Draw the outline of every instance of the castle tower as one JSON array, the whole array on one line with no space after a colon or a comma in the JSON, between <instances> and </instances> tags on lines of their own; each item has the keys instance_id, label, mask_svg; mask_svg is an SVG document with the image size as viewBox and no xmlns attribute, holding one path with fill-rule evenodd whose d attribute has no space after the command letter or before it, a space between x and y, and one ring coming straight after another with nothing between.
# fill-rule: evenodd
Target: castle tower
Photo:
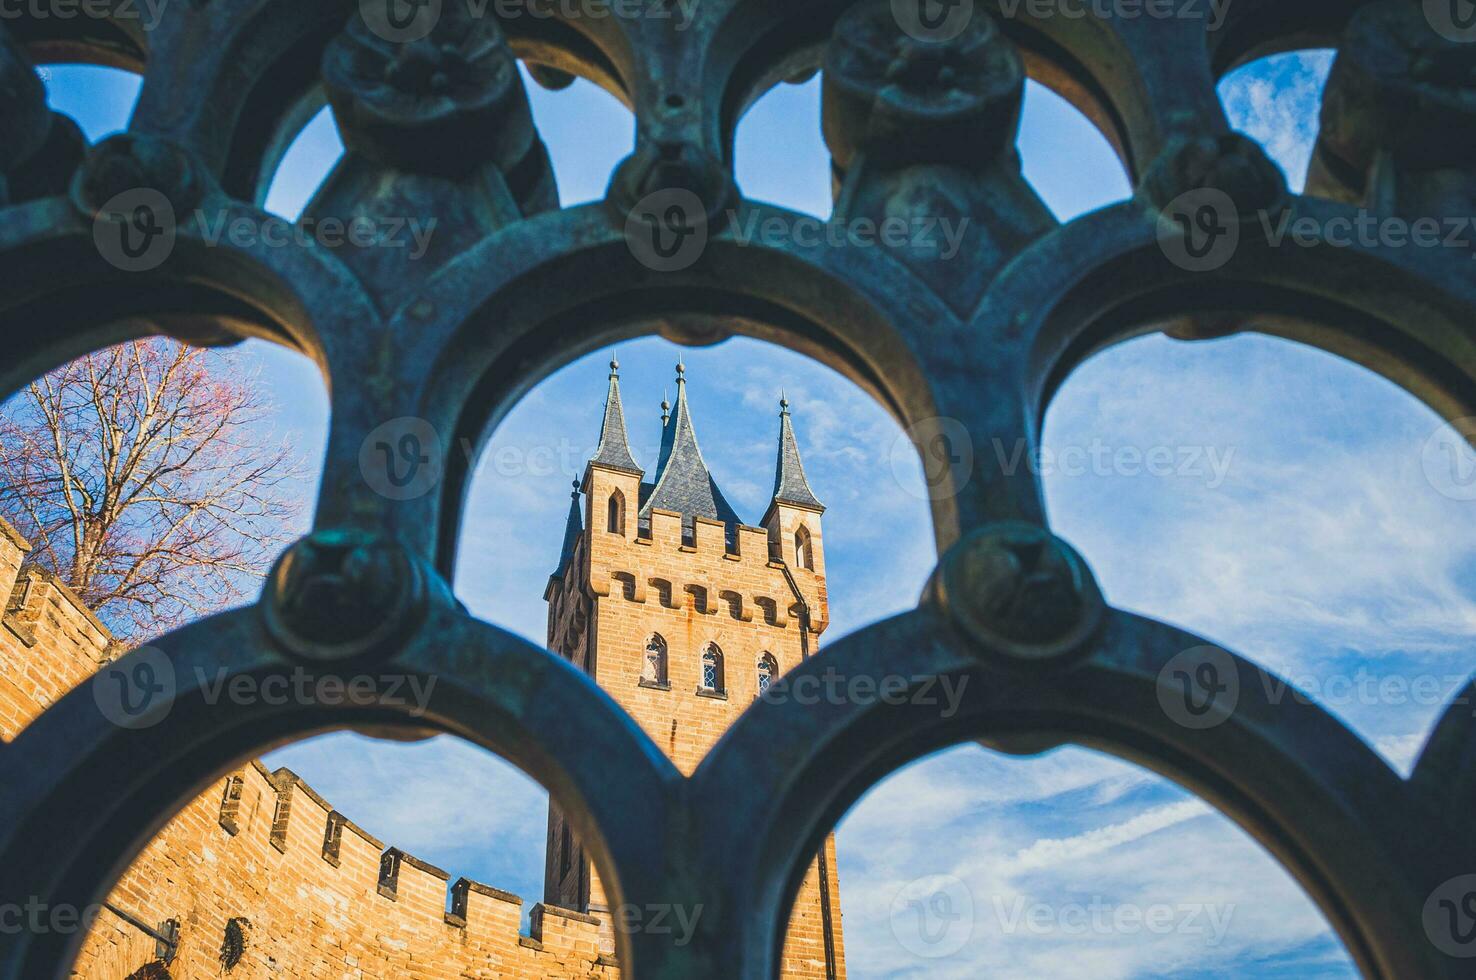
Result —
<instances>
[{"instance_id":1,"label":"castle tower","mask_svg":"<svg viewBox=\"0 0 1476 980\"><path fill-rule=\"evenodd\" d=\"M675 408L664 401L659 457L649 482L630 450L619 387L618 362L612 360L600 440L574 492L559 563L547 585L549 647L591 675L636 721L684 774L690 774L715 742L771 681L813 654L829 619L820 518L824 510L805 477L787 401L782 400L773 496L759 527L743 524L718 487L702 455L688 404L684 366L677 364ZM834 840L829 837L805 879L791 915L781 971L784 978L844 978L845 972ZM609 914L599 879L555 805L550 806L544 901L600 917L605 942L614 947Z\"/></svg>"}]
</instances>

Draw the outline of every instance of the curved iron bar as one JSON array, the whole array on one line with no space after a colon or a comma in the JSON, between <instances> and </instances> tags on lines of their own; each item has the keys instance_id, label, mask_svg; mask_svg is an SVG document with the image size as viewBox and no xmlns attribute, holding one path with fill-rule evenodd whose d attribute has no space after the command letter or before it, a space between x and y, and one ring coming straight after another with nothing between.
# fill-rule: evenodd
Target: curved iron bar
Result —
<instances>
[{"instance_id":1,"label":"curved iron bar","mask_svg":"<svg viewBox=\"0 0 1476 980\"><path fill-rule=\"evenodd\" d=\"M550 372L611 339L654 333L695 345L741 333L783 343L836 368L876 397L926 448L943 416L973 440L1034 440L1052 392L1091 353L1156 327L1193 340L1251 328L1314 344L1375 369L1452 419L1476 413L1476 283L1465 251L1336 243L1325 229L1362 212L1405 219L1468 214L1476 155L1467 141L1426 137L1473 131L1463 47L1401 0L1236 3L1219 24L1196 18L1056 17L1034 4L982 4L953 37L909 37L905 4L723 0L700 5L690 21L550 16L433 24L430 46L372 37L365 6L329 0L172 4L151 31L114 16L66 22L26 17L0 25L0 256L1 393L93 348L156 332L207 345L260 336L307 352L332 382L332 423L316 532L292 549L257 605L192 626L122 660L55 705L0 753L0 890L84 904L101 897L129 858L181 803L234 761L307 733L344 727L449 731L499 752L549 787L591 846L612 897L705 906L696 941L680 949L649 933L618 937L628 976L770 976L787 907L817 841L868 786L923 753L969 738L1017 754L1071 742L1115 753L1172 777L1237 820L1301 880L1370 977L1460 977L1463 961L1442 952L1421 924L1421 906L1442 880L1476 866L1462 818L1476 797L1476 728L1458 699L1405 782L1322 709L1288 697L1277 678L1182 631L1105 608L1084 560L1048 533L1038 482L1029 472L949 476L931 501L941 569L918 610L850 636L775 684L767 702L823 676L949 678L970 686L949 718L924 705L758 703L686 782L615 704L565 663L455 609L446 586L471 467L453 452L436 492L404 501L374 490L359 458L377 426L404 415L427 423L437 439L482 442L520 396ZM733 178L732 138L742 112L770 87L822 67L838 224L902 213L968 219L957 257L908 243L858 250L739 231L796 215L744 199ZM415 262L385 251L209 240L207 218L286 227L256 207L291 130L322 85L350 152L307 209L307 221L398 211L447 220L444 236ZM1340 48L1308 187L1343 203L1294 195L1258 147L1229 130L1213 86L1229 68L1271 51L1334 40ZM1059 90L1105 133L1137 185L1134 199L1058 226L1021 176L1014 140L1026 74ZM562 211L512 56L548 85L586 76L634 109L637 133L602 203ZM440 682L424 718L384 704L229 707L211 702L197 677L278 677L298 669L324 675L387 669ZM141 68L145 87L128 133L88 149L70 121L48 110L26 55ZM119 192L156 191L178 217L172 253L154 269L129 272L103 260L97 236ZM690 264L671 270L643 260L628 229L655 196L679 192L709 240ZM112 673L168 664L178 680L156 725L129 729L106 719L98 693ZM1238 702L1208 729L1174 720L1174 663L1188 652L1238 684ZM1208 192L1239 244L1212 267L1186 267L1174 227ZM362 595L333 594L357 615L346 629L293 597L298 579L333 571L351 554ZM0 953L0 978L63 975L72 945L56 935L24 937ZM1276 246L1258 225L1261 218L1310 218L1314 240ZM426 66L436 59L464 85L449 97Z\"/></svg>"}]
</instances>

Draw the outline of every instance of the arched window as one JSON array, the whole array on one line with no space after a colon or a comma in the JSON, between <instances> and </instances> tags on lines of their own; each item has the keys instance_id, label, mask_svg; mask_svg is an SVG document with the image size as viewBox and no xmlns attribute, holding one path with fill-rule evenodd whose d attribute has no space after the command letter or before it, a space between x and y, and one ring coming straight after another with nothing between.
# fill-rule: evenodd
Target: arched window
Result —
<instances>
[{"instance_id":1,"label":"arched window","mask_svg":"<svg viewBox=\"0 0 1476 980\"><path fill-rule=\"evenodd\" d=\"M607 532L624 536L625 524L624 510L625 512L623 494L617 489L608 497L607 512Z\"/></svg>"},{"instance_id":2,"label":"arched window","mask_svg":"<svg viewBox=\"0 0 1476 980\"><path fill-rule=\"evenodd\" d=\"M668 684L668 655L666 641L658 634L653 634L647 642L641 680L647 685L662 686Z\"/></svg>"},{"instance_id":3,"label":"arched window","mask_svg":"<svg viewBox=\"0 0 1476 980\"><path fill-rule=\"evenodd\" d=\"M796 562L799 567L806 569L813 570L813 561L811 536L806 527L802 526L795 532L795 546Z\"/></svg>"},{"instance_id":4,"label":"arched window","mask_svg":"<svg viewBox=\"0 0 1476 980\"><path fill-rule=\"evenodd\" d=\"M709 643L703 652L702 661L702 688L713 693L721 693L725 692L723 654L715 643Z\"/></svg>"},{"instance_id":5,"label":"arched window","mask_svg":"<svg viewBox=\"0 0 1476 980\"><path fill-rule=\"evenodd\" d=\"M778 673L778 667L775 658L770 654L766 652L759 657L757 665L757 695L762 698L766 693L772 680Z\"/></svg>"}]
</instances>

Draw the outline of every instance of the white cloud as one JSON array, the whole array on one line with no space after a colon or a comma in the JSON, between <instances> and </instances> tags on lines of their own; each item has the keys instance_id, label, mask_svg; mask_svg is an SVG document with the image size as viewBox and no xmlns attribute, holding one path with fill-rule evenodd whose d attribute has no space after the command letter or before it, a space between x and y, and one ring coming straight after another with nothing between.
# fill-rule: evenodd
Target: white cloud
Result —
<instances>
[{"instance_id":1,"label":"white cloud","mask_svg":"<svg viewBox=\"0 0 1476 980\"><path fill-rule=\"evenodd\" d=\"M1209 805L1198 800L1187 800L1147 810L1121 823L1095 829L1072 837L1060 839L1042 839L1016 854L1007 866L1018 872L1049 868L1081 860L1185 821L1211 812Z\"/></svg>"},{"instance_id":2,"label":"white cloud","mask_svg":"<svg viewBox=\"0 0 1476 980\"><path fill-rule=\"evenodd\" d=\"M1220 83L1219 91L1231 125L1262 143L1270 157L1284 170L1293 189L1299 191L1304 181L1318 129L1322 92L1334 56L1329 50L1284 53L1253 62L1230 74Z\"/></svg>"}]
</instances>

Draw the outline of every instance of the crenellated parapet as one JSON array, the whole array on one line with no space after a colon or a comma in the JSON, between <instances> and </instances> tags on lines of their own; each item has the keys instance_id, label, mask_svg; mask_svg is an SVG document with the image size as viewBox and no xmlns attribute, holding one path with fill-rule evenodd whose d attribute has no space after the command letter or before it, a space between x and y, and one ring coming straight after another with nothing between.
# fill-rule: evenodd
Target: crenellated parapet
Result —
<instances>
[{"instance_id":1,"label":"crenellated parapet","mask_svg":"<svg viewBox=\"0 0 1476 980\"><path fill-rule=\"evenodd\" d=\"M583 584L592 595L689 610L698 615L726 616L746 622L757 621L786 629L803 607L810 613L809 631L818 636L827 622L823 576L811 570L791 568L778 558L767 529L698 517L692 520L694 534L683 535L681 514L653 508L649 516L649 532L629 537L597 527L589 531Z\"/></svg>"},{"instance_id":2,"label":"crenellated parapet","mask_svg":"<svg viewBox=\"0 0 1476 980\"><path fill-rule=\"evenodd\" d=\"M90 677L118 651L110 631L59 578L37 565L25 563L32 546L7 522L0 517L0 596L5 600L0 615L0 741L8 741L63 695Z\"/></svg>"},{"instance_id":3,"label":"crenellated parapet","mask_svg":"<svg viewBox=\"0 0 1476 980\"><path fill-rule=\"evenodd\" d=\"M178 812L133 861L96 914L72 972L89 980L122 980L159 958L160 935L177 935L178 946L169 970L174 977L220 976L221 953L228 929L245 938L244 958L230 973L239 976L412 976L435 980L619 977L617 960L602 952L599 919L544 904L533 907L525 935L521 897L468 878L458 878L368 833L288 768L270 771L258 760L224 776ZM52 574L26 561L31 545L0 517L0 595L6 598L0 626L0 742L8 742L60 697L86 681L118 652L111 634L76 595Z\"/></svg>"},{"instance_id":4,"label":"crenellated parapet","mask_svg":"<svg viewBox=\"0 0 1476 980\"><path fill-rule=\"evenodd\" d=\"M214 976L225 931L231 920L246 923L246 974L419 976L447 980L469 977L617 977L618 962L600 951L600 922L595 917L539 904L531 910L529 933L522 933L522 898L465 876L452 882L449 873L397 847L389 846L353 822L288 768L270 771L257 760L228 775L186 807L144 851L119 881L108 903L151 928L174 920L180 933L174 976ZM104 909L87 939L74 971L90 979L119 980L153 958L155 941L119 914Z\"/></svg>"}]
</instances>

